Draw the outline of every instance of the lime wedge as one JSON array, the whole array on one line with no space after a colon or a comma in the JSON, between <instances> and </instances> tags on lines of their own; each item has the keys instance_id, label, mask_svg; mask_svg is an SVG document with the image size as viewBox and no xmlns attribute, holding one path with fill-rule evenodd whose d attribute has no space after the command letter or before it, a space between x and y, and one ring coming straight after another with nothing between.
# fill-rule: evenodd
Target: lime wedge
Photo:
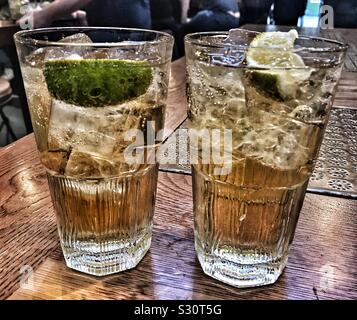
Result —
<instances>
[{"instance_id":1,"label":"lime wedge","mask_svg":"<svg viewBox=\"0 0 357 320\"><path fill-rule=\"evenodd\" d=\"M249 48L247 55L247 62L250 67L265 68L269 68L273 67L278 68L301 67L306 67L301 57L295 53L287 51L284 51L287 49L280 49L274 48L270 49L264 48Z\"/></svg>"},{"instance_id":2,"label":"lime wedge","mask_svg":"<svg viewBox=\"0 0 357 320\"><path fill-rule=\"evenodd\" d=\"M52 60L45 62L44 74L48 89L51 95L55 98L64 102L85 107L100 107L122 103L136 98L146 92L152 80L152 72L147 62L141 62L125 60L95 59L83 59L81 60Z\"/></svg>"},{"instance_id":3,"label":"lime wedge","mask_svg":"<svg viewBox=\"0 0 357 320\"><path fill-rule=\"evenodd\" d=\"M257 88L271 96L279 100L283 101L296 98L301 83L309 79L311 75L312 69L292 69L290 70L278 70L270 71L272 70L253 71L249 72L249 78L252 84Z\"/></svg>"},{"instance_id":4,"label":"lime wedge","mask_svg":"<svg viewBox=\"0 0 357 320\"><path fill-rule=\"evenodd\" d=\"M251 82L255 87L277 99L285 100L295 98L301 82L306 81L311 75L312 69L305 66L303 59L297 54L292 51L294 43L298 36L296 30L291 30L288 32L267 32L259 34L251 43L246 56L246 60L248 67L253 68L270 69L268 70L257 70L249 72Z\"/></svg>"},{"instance_id":5,"label":"lime wedge","mask_svg":"<svg viewBox=\"0 0 357 320\"><path fill-rule=\"evenodd\" d=\"M250 44L250 47L270 47L280 48L291 49L294 47L294 43L295 41L298 37L298 32L293 29L288 32L263 32L259 34L254 38Z\"/></svg>"}]
</instances>

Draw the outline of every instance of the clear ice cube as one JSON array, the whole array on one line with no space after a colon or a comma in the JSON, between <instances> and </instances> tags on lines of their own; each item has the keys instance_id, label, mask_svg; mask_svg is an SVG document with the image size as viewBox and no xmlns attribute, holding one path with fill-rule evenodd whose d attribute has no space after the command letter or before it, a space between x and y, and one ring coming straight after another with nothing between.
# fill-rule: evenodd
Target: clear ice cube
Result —
<instances>
[{"instance_id":1,"label":"clear ice cube","mask_svg":"<svg viewBox=\"0 0 357 320\"><path fill-rule=\"evenodd\" d=\"M124 135L128 130L141 128L142 117L138 116L139 114L144 115L143 109L146 105L133 101L123 105L113 106L109 106L98 108L81 107L72 105L53 99L48 131L48 148L49 152L67 152L68 162L65 166L65 174L78 177L103 177L112 175L118 173L125 160L123 154L125 150L132 142L124 140Z\"/></svg>"},{"instance_id":2,"label":"clear ice cube","mask_svg":"<svg viewBox=\"0 0 357 320\"><path fill-rule=\"evenodd\" d=\"M49 123L48 142L49 150L67 150L75 148L88 150L89 149L97 152L104 156L112 154L113 148L115 143L114 134L112 127L114 122L118 120L122 115L115 115L105 116L110 111L105 111L101 108L88 108L70 105L66 103L53 99Z\"/></svg>"},{"instance_id":3,"label":"clear ice cube","mask_svg":"<svg viewBox=\"0 0 357 320\"><path fill-rule=\"evenodd\" d=\"M83 33L78 33L70 36L65 37L58 41L58 42L65 43L77 43L84 44L89 43L87 44L93 43L93 42L89 36Z\"/></svg>"},{"instance_id":4,"label":"clear ice cube","mask_svg":"<svg viewBox=\"0 0 357 320\"><path fill-rule=\"evenodd\" d=\"M26 57L26 61L30 66L40 68L44 66L45 61L49 60L70 59L80 59L89 49L89 47L81 46L76 47L66 46L62 46L60 47L45 47L37 49ZM86 35L82 33L79 33L74 35L63 38L58 42L71 43L91 43L90 38Z\"/></svg>"},{"instance_id":5,"label":"clear ice cube","mask_svg":"<svg viewBox=\"0 0 357 320\"><path fill-rule=\"evenodd\" d=\"M84 152L76 149L71 152L65 171L65 175L76 177L90 178L112 176L118 173L119 167L113 162L109 159L107 159L96 153Z\"/></svg>"},{"instance_id":6,"label":"clear ice cube","mask_svg":"<svg viewBox=\"0 0 357 320\"><path fill-rule=\"evenodd\" d=\"M225 41L226 43L230 43L236 45L247 47L256 36L259 33L241 29L230 29L229 32L227 39Z\"/></svg>"},{"instance_id":7,"label":"clear ice cube","mask_svg":"<svg viewBox=\"0 0 357 320\"><path fill-rule=\"evenodd\" d=\"M59 47L48 47L40 48L36 50L26 58L27 62L33 67L42 68L44 65L45 61L52 60L61 60L68 59L70 60L81 59L87 52L91 50L89 46L63 46ZM82 33L78 33L71 36L66 37L57 42L70 43L80 43L84 44L87 43L90 45L91 41L89 37Z\"/></svg>"},{"instance_id":8,"label":"clear ice cube","mask_svg":"<svg viewBox=\"0 0 357 320\"><path fill-rule=\"evenodd\" d=\"M190 85L190 90L199 94L194 94L195 98L190 107L192 116L197 118L204 125L210 123L211 127L215 122L218 127L224 124L229 125L236 122L242 115L245 111L245 91L242 81L243 69L239 68L229 68L222 66L213 65L200 61L196 62L191 70Z\"/></svg>"}]
</instances>

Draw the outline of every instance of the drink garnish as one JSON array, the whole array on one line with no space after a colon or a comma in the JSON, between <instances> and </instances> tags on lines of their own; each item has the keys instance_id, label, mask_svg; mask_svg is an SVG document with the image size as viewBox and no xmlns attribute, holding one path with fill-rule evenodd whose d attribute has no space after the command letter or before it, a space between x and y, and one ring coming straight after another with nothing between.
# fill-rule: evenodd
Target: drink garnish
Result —
<instances>
[{"instance_id":1,"label":"drink garnish","mask_svg":"<svg viewBox=\"0 0 357 320\"><path fill-rule=\"evenodd\" d=\"M248 72L250 79L253 85L258 89L266 93L273 98L280 100L286 100L295 98L301 82L306 81L311 75L312 69L305 66L303 59L297 54L293 52L295 40L299 37L296 30L291 30L288 32L265 32L260 34L253 39L247 52L246 59L248 67L252 68L263 69Z\"/></svg>"},{"instance_id":2,"label":"drink garnish","mask_svg":"<svg viewBox=\"0 0 357 320\"><path fill-rule=\"evenodd\" d=\"M143 61L116 60L100 59L81 59L79 60L50 60L45 62L44 74L48 89L53 97L64 102L85 107L100 107L118 104L134 99L145 93L150 85L152 80L152 72L148 63Z\"/></svg>"}]
</instances>

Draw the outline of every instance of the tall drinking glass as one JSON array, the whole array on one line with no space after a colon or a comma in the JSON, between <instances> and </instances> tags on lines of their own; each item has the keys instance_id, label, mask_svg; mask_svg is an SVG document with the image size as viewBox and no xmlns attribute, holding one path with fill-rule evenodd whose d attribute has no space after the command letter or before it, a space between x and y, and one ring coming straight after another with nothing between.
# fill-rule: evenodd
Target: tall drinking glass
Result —
<instances>
[{"instance_id":1,"label":"tall drinking glass","mask_svg":"<svg viewBox=\"0 0 357 320\"><path fill-rule=\"evenodd\" d=\"M198 145L198 162L193 164L193 189L195 236L195 247L201 265L205 273L217 279L237 287L259 286L274 283L282 272L287 263L289 247L292 241L309 178L312 173L328 119L345 56L346 46L341 43L320 38L298 37L297 32L266 34L233 29L230 33L200 33L188 35L185 40L188 81L187 89L191 130L224 130L230 134L230 158L223 163L214 163L212 152L224 150L213 136L200 136L206 141L211 139L211 155L203 152L202 144ZM223 165L230 170L225 172L217 170Z\"/></svg>"},{"instance_id":2,"label":"tall drinking glass","mask_svg":"<svg viewBox=\"0 0 357 320\"><path fill-rule=\"evenodd\" d=\"M42 164L46 167L51 196L56 214L61 245L66 262L69 267L83 272L100 276L125 270L136 266L150 247L158 171L154 154L160 143L159 131L163 129L173 38L163 33L143 30L110 28L52 28L18 32L15 38L36 140Z\"/></svg>"}]
</instances>

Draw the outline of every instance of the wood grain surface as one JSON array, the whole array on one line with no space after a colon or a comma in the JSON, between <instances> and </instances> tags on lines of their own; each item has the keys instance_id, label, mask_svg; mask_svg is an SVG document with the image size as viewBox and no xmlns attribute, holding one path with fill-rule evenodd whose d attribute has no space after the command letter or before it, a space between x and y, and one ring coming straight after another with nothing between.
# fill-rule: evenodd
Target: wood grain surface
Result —
<instances>
[{"instance_id":1,"label":"wood grain surface","mask_svg":"<svg viewBox=\"0 0 357 320\"><path fill-rule=\"evenodd\" d=\"M73 271L66 267L59 247L55 220L44 172L39 162L33 136L30 135L0 151L0 298L21 299L318 299L357 299L357 238L357 201L308 194L302 210L288 265L284 273L276 284L267 287L248 289L237 289L214 280L203 274L196 258L193 242L193 226L191 184L191 176L161 172L159 179L152 248L137 268L115 275L102 278L98 278ZM33 275L25 281L27 273L20 272L24 266L30 266L34 271Z\"/></svg>"},{"instance_id":2,"label":"wood grain surface","mask_svg":"<svg viewBox=\"0 0 357 320\"><path fill-rule=\"evenodd\" d=\"M349 72L346 71L342 72L340 80L338 86L334 102L335 107L336 106L343 106L351 108L357 108L357 72Z\"/></svg>"}]
</instances>

